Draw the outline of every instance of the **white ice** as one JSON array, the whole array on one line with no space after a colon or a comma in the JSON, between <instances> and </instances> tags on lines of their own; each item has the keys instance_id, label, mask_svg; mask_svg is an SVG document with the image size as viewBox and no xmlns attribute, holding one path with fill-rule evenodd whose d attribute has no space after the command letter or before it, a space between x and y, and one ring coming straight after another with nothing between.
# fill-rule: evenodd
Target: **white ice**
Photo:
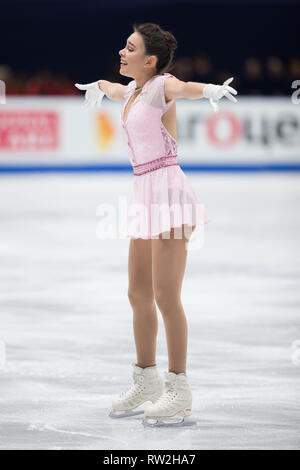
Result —
<instances>
[{"instance_id":1,"label":"white ice","mask_svg":"<svg viewBox=\"0 0 300 470\"><path fill-rule=\"evenodd\" d=\"M115 420L108 417L112 397L132 384L132 362L136 361L131 309L127 296L128 239L99 240L96 235L97 218L96 210L99 203L117 203L118 196L129 194L133 176L128 173L38 174L0 175L0 323L0 341L4 342L6 359L0 371L0 448L8 449L300 449L300 369L291 362L291 343L300 337L300 177L294 174L239 173L235 174L187 173L186 173L213 222L205 227L205 242L201 249L189 252L182 292L182 300L189 326L187 374L193 395L193 417L197 423L187 428L148 429L143 427L140 416ZM159 332L157 342L157 361L160 371L168 370L167 350L163 322L159 313Z\"/></svg>"}]
</instances>

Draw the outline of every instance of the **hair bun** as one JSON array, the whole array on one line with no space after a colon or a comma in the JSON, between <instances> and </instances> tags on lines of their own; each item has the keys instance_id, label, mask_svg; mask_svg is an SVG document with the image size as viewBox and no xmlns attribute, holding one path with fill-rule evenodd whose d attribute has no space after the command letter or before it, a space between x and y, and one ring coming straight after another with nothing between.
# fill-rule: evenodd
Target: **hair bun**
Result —
<instances>
[{"instance_id":1,"label":"hair bun","mask_svg":"<svg viewBox=\"0 0 300 470\"><path fill-rule=\"evenodd\" d=\"M173 34L168 31L163 31L163 34L167 44L172 54L176 50L177 46L177 42Z\"/></svg>"}]
</instances>

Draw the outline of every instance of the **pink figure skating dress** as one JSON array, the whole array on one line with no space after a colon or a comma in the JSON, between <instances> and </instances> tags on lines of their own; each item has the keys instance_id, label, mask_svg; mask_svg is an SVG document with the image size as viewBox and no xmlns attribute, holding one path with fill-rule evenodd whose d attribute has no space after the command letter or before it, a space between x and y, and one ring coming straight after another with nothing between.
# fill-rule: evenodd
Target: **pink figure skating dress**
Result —
<instances>
[{"instance_id":1,"label":"pink figure skating dress","mask_svg":"<svg viewBox=\"0 0 300 470\"><path fill-rule=\"evenodd\" d=\"M145 83L140 93L131 104L126 116L125 112L126 106L136 87L135 80L130 81L125 92L125 101L122 109L121 122L127 138L130 162L133 168L133 185L122 230L125 237L148 239L157 238L160 233L170 231L171 227L179 227L183 224L192 225L204 225L210 221L201 203L177 160L177 142L169 133L161 121L161 117L174 103L174 99L166 103L164 89L164 80L168 77L174 77L169 72L162 75L155 75Z\"/></svg>"}]
</instances>

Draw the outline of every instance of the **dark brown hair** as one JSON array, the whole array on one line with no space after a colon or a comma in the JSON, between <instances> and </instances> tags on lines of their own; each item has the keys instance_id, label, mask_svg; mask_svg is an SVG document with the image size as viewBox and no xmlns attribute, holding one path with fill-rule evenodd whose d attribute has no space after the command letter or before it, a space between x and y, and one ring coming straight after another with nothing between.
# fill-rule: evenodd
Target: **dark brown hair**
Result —
<instances>
[{"instance_id":1,"label":"dark brown hair","mask_svg":"<svg viewBox=\"0 0 300 470\"><path fill-rule=\"evenodd\" d=\"M142 35L145 47L145 55L154 55L157 57L156 70L157 74L162 74L174 67L173 59L174 53L177 47L177 42L175 38L171 32L163 30L158 24L150 23L146 23L140 24L134 23L132 26L135 32L137 32Z\"/></svg>"}]
</instances>

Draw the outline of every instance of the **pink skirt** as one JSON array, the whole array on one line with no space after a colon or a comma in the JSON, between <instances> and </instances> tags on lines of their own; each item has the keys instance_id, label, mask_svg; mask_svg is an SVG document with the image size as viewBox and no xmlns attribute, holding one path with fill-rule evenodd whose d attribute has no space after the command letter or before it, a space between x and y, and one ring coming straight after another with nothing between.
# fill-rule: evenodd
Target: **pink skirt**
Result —
<instances>
[{"instance_id":1,"label":"pink skirt","mask_svg":"<svg viewBox=\"0 0 300 470\"><path fill-rule=\"evenodd\" d=\"M158 238L159 233L169 232L172 227L180 227L184 224L191 226L204 225L210 222L203 205L197 196L191 184L179 165L170 165L147 173L133 176L133 186L127 207L127 210L121 230L123 236L133 238L140 238L145 239Z\"/></svg>"}]
</instances>

